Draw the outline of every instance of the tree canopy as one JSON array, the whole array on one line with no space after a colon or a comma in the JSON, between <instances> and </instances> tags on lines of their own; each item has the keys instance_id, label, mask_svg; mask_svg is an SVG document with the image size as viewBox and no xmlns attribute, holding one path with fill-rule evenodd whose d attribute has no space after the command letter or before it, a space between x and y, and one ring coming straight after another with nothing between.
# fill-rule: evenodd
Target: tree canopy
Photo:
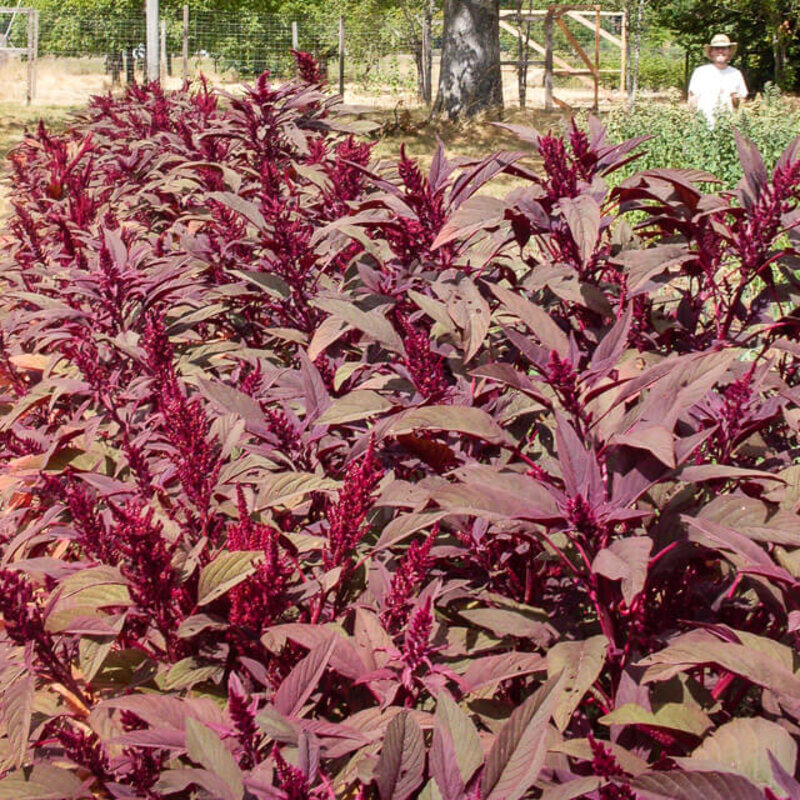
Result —
<instances>
[{"instance_id":1,"label":"tree canopy","mask_svg":"<svg viewBox=\"0 0 800 800\"><path fill-rule=\"evenodd\" d=\"M796 90L800 87L800 71L797 66L800 55L800 0L665 0L653 6L654 15L659 24L673 31L683 45L696 51L697 61L703 58L702 46L714 33L723 32L740 44L736 60L743 68L752 88L760 88L766 81L772 81L785 89Z\"/></svg>"},{"instance_id":2,"label":"tree canopy","mask_svg":"<svg viewBox=\"0 0 800 800\"><path fill-rule=\"evenodd\" d=\"M750 88L759 89L769 80L788 90L800 90L800 0L605 0L604 8L629 10L632 34L640 8L644 13L645 26L643 46L671 39L688 48L694 65L703 61L702 45L716 32L724 32L740 43L735 63L744 69ZM260 48L268 37L259 20L272 13L289 28L291 20L299 20L305 32L314 32L316 39L304 42L301 35L301 46L324 54L325 48L336 51L336 21L342 13L350 25L349 48L355 59L363 61L374 51L391 52L387 47L397 47L397 30L404 30L410 51L419 39L422 13L443 14L444 0L250 0L190 0L191 14L196 18L207 13L209 20L222 18L240 20L239 38L251 36ZM138 20L143 31L143 3L139 0L30 0L30 4L41 11L42 47L57 51L80 50L102 53L117 47L133 46L142 40ZM233 34L209 23L203 25L204 35L221 41L198 45L210 51L216 43L220 51ZM159 0L165 18L179 20L184 0ZM501 0L501 6L516 7L516 0ZM545 7L549 0L534 0L533 7ZM490 28L481 33L492 36ZM395 37L391 45L386 37Z\"/></svg>"}]
</instances>

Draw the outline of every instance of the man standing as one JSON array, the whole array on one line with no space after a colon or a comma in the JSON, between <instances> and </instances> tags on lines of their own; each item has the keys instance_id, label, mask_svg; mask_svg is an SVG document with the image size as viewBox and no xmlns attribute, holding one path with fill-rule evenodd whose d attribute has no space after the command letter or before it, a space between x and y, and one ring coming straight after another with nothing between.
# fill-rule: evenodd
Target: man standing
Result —
<instances>
[{"instance_id":1,"label":"man standing","mask_svg":"<svg viewBox=\"0 0 800 800\"><path fill-rule=\"evenodd\" d=\"M693 72L688 89L688 100L690 108L696 108L705 115L712 128L719 108L730 110L738 107L740 101L747 97L747 89L742 72L728 64L736 51L737 43L731 42L726 34L715 34L709 44L705 45L705 54L711 63L699 67Z\"/></svg>"}]
</instances>

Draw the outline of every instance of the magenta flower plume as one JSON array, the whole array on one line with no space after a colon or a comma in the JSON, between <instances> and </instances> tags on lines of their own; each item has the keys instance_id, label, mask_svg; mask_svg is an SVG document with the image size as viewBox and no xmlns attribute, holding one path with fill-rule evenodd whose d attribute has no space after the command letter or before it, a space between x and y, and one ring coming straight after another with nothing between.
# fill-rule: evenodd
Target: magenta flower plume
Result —
<instances>
[{"instance_id":1,"label":"magenta flower plume","mask_svg":"<svg viewBox=\"0 0 800 800\"><path fill-rule=\"evenodd\" d=\"M307 84L316 85L323 83L324 79L322 73L319 63L311 53L298 50L292 50L291 52L294 57L300 79Z\"/></svg>"},{"instance_id":2,"label":"magenta flower plume","mask_svg":"<svg viewBox=\"0 0 800 800\"><path fill-rule=\"evenodd\" d=\"M273 748L272 754L275 765L275 777L278 787L284 794L287 800L311 800L311 790L304 774L299 768L287 763L276 744Z\"/></svg>"},{"instance_id":3,"label":"magenta flower plume","mask_svg":"<svg viewBox=\"0 0 800 800\"><path fill-rule=\"evenodd\" d=\"M422 604L412 614L406 629L402 651L402 659L408 670L413 673L423 664L428 662L432 650L429 642L433 624L432 604L430 594Z\"/></svg>"},{"instance_id":4,"label":"magenta flower plume","mask_svg":"<svg viewBox=\"0 0 800 800\"><path fill-rule=\"evenodd\" d=\"M415 590L422 582L427 575L432 561L430 557L431 548L439 529L438 522L432 532L421 542L414 541L409 547L405 556L393 574L390 588L384 603L385 607L382 616L382 620L387 629L392 632L399 630L406 622L409 612L409 603Z\"/></svg>"},{"instance_id":5,"label":"magenta flower plume","mask_svg":"<svg viewBox=\"0 0 800 800\"><path fill-rule=\"evenodd\" d=\"M398 311L396 315L403 337L406 355L403 361L417 390L426 400L436 400L446 393L448 386L443 369L443 358L434 354L431 349L429 334L423 326L416 326L412 324L406 315Z\"/></svg>"},{"instance_id":6,"label":"magenta flower plume","mask_svg":"<svg viewBox=\"0 0 800 800\"><path fill-rule=\"evenodd\" d=\"M592 766L594 774L600 777L608 779L625 777L625 772L619 765L612 751L590 734L589 741L593 755ZM620 783L610 783L602 787L599 791L601 800L636 800L636 796L628 783L624 781Z\"/></svg>"},{"instance_id":7,"label":"magenta flower plume","mask_svg":"<svg viewBox=\"0 0 800 800\"><path fill-rule=\"evenodd\" d=\"M278 533L271 527L251 521L241 487L237 485L237 492L240 518L237 524L229 528L227 536L227 548L232 551L261 551L265 559L257 565L255 573L230 591L230 622L258 635L278 619L289 603L286 591L291 571L280 551L278 543Z\"/></svg>"},{"instance_id":8,"label":"magenta flower plume","mask_svg":"<svg viewBox=\"0 0 800 800\"><path fill-rule=\"evenodd\" d=\"M363 537L367 531L366 516L372 505L374 490L383 475L383 471L375 455L374 442L372 439L364 456L360 462L351 464L346 472L343 488L339 491L337 501L329 507L327 512L328 530L327 534L328 542L324 555L325 565L328 569L342 564L355 546Z\"/></svg>"}]
</instances>

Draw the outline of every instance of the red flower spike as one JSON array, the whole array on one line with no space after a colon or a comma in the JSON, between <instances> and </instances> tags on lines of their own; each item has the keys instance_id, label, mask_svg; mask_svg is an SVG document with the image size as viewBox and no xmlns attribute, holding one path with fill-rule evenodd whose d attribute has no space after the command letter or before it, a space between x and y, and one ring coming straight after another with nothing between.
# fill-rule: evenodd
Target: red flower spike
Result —
<instances>
[{"instance_id":1,"label":"red flower spike","mask_svg":"<svg viewBox=\"0 0 800 800\"><path fill-rule=\"evenodd\" d=\"M432 531L421 543L416 541L412 542L405 556L393 574L390 590L384 602L385 608L382 614L382 620L387 629L392 632L399 630L407 620L409 611L408 605L414 591L427 575L431 564L430 553L433 542L439 531L438 522Z\"/></svg>"},{"instance_id":2,"label":"red flower spike","mask_svg":"<svg viewBox=\"0 0 800 800\"><path fill-rule=\"evenodd\" d=\"M300 79L304 82L313 85L319 85L324 81L319 63L312 54L297 50L290 50L294 58Z\"/></svg>"},{"instance_id":3,"label":"red flower spike","mask_svg":"<svg viewBox=\"0 0 800 800\"><path fill-rule=\"evenodd\" d=\"M0 572L0 610L6 635L16 644L22 646L33 642L41 656L49 653L53 649L51 635L45 632L44 621L41 609L35 599L33 587L22 572L2 568Z\"/></svg>"},{"instance_id":4,"label":"red flower spike","mask_svg":"<svg viewBox=\"0 0 800 800\"><path fill-rule=\"evenodd\" d=\"M623 778L626 774L619 765L612 751L599 741L590 733L588 738L593 754L592 766L594 774L600 777L608 779ZM600 800L636 800L636 796L628 783L610 783L599 789Z\"/></svg>"},{"instance_id":5,"label":"red flower spike","mask_svg":"<svg viewBox=\"0 0 800 800\"><path fill-rule=\"evenodd\" d=\"M227 548L232 551L261 550L265 559L257 565L255 573L232 589L228 594L230 602L230 623L259 634L276 621L287 607L289 601L285 594L291 572L279 550L278 541L279 534L273 528L250 520L241 486L237 484L237 495L240 519L238 524L230 527L227 534Z\"/></svg>"},{"instance_id":6,"label":"red flower spike","mask_svg":"<svg viewBox=\"0 0 800 800\"><path fill-rule=\"evenodd\" d=\"M372 494L383 475L383 471L375 455L374 440L370 440L368 448L360 463L352 463L347 469L343 487L339 492L337 500L327 511L328 529L328 544L323 556L326 569L330 569L343 563L357 543L362 539L367 530L365 522L366 516L372 505Z\"/></svg>"},{"instance_id":7,"label":"red flower spike","mask_svg":"<svg viewBox=\"0 0 800 800\"><path fill-rule=\"evenodd\" d=\"M443 357L436 356L431 349L429 332L423 327L417 327L412 324L406 315L398 311L396 315L403 337L406 354L403 362L407 369L417 390L427 400L435 400L440 398L448 391L448 384L443 371Z\"/></svg>"},{"instance_id":8,"label":"red flower spike","mask_svg":"<svg viewBox=\"0 0 800 800\"><path fill-rule=\"evenodd\" d=\"M275 762L275 774L278 788L285 793L287 800L311 800L311 791L303 772L297 767L288 764L282 756L276 743L273 748L272 754Z\"/></svg>"},{"instance_id":9,"label":"red flower spike","mask_svg":"<svg viewBox=\"0 0 800 800\"><path fill-rule=\"evenodd\" d=\"M420 607L412 614L406 630L402 653L402 659L408 669L412 672L416 671L418 667L427 661L429 656L432 651L429 642L433 624L433 619L431 598L429 595Z\"/></svg>"},{"instance_id":10,"label":"red flower spike","mask_svg":"<svg viewBox=\"0 0 800 800\"><path fill-rule=\"evenodd\" d=\"M248 700L244 687L236 674L232 673L229 680L228 691L228 706L229 712L237 731L237 736L243 751L240 760L240 766L244 769L252 769L257 761L257 751L260 734L255 719L257 708L257 702Z\"/></svg>"},{"instance_id":11,"label":"red flower spike","mask_svg":"<svg viewBox=\"0 0 800 800\"><path fill-rule=\"evenodd\" d=\"M547 382L559 396L566 410L572 414L578 414L581 407L579 400L577 383L578 377L574 367L568 359L561 359L556 350L552 350L545 370L544 377Z\"/></svg>"},{"instance_id":12,"label":"red flower spike","mask_svg":"<svg viewBox=\"0 0 800 800\"><path fill-rule=\"evenodd\" d=\"M102 781L111 778L109 760L97 735L92 731L87 732L75 726L67 724L59 728L55 733L55 737L69 759L88 770Z\"/></svg>"}]
</instances>

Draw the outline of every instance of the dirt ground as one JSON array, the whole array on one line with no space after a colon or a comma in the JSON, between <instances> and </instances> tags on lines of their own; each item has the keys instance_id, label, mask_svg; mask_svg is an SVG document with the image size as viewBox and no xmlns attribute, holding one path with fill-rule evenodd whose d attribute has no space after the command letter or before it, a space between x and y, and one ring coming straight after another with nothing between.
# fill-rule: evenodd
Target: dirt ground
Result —
<instances>
[{"instance_id":1,"label":"dirt ground","mask_svg":"<svg viewBox=\"0 0 800 800\"><path fill-rule=\"evenodd\" d=\"M44 56L37 63L33 106L74 106L84 104L90 96L107 92L112 88L110 76L105 72L103 57L60 57ZM391 65L387 62L386 71L395 70L402 82L391 88L374 83L368 88L345 82L345 101L351 103L364 103L380 108L415 105L417 101L413 89L413 68L410 57L391 56ZM0 62L0 103L24 104L26 98L27 76L27 64L18 59L5 57ZM203 72L212 84L228 90L235 90L239 83L233 75L214 72L213 62L209 59L190 58L188 63L189 75L193 77ZM593 97L593 88L573 80L573 86L556 88L556 94L571 105L582 107L591 105ZM544 107L543 69L531 67L528 74L527 103L532 109ZM515 66L504 65L502 69L504 102L507 107L519 106L519 87ZM173 58L176 74L165 78L167 88L177 88L182 83L180 58ZM600 102L601 108L620 102L621 98L618 91L601 90ZM432 79L434 86L438 83L438 64L434 61ZM137 76L141 74L138 70L141 62L137 62Z\"/></svg>"}]
</instances>

